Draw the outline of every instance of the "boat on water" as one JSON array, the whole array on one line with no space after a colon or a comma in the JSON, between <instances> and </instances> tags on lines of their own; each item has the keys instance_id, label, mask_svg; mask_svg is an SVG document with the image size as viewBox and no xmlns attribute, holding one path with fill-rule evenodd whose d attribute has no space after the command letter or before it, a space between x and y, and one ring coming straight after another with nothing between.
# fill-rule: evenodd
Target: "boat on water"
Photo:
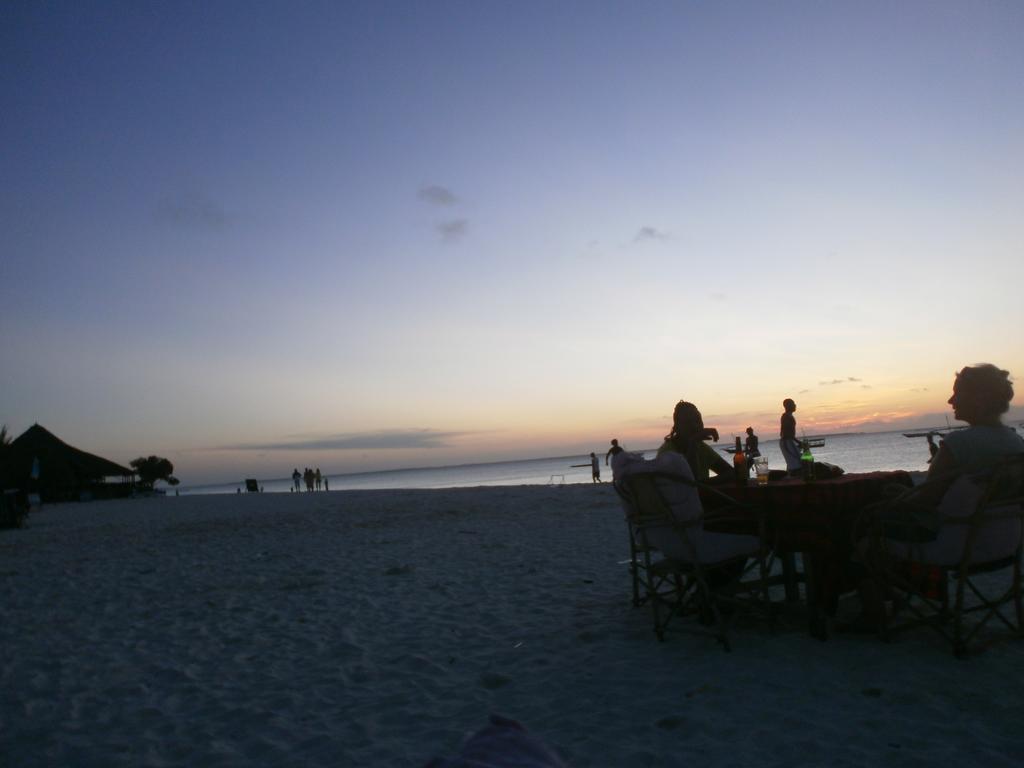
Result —
<instances>
[{"instance_id":1,"label":"boat on water","mask_svg":"<svg viewBox=\"0 0 1024 768\"><path fill-rule=\"evenodd\" d=\"M810 438L805 441L802 440L798 441L801 445L806 441L808 448L820 448L825 446L825 438ZM735 447L727 447L721 449L728 454L735 454Z\"/></svg>"},{"instance_id":2,"label":"boat on water","mask_svg":"<svg viewBox=\"0 0 1024 768\"><path fill-rule=\"evenodd\" d=\"M931 437L941 436L953 431L965 429L967 425L961 426L951 426L947 416L945 428L939 427L916 431L908 433L903 433L903 437L912 438L926 437L933 436Z\"/></svg>"}]
</instances>

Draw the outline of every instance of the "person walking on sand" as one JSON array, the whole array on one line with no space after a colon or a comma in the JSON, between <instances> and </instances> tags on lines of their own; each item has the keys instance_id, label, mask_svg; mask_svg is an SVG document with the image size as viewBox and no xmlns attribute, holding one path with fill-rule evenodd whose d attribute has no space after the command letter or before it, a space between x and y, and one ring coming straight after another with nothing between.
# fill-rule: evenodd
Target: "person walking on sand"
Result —
<instances>
[{"instance_id":1,"label":"person walking on sand","mask_svg":"<svg viewBox=\"0 0 1024 768\"><path fill-rule=\"evenodd\" d=\"M590 455L592 472L592 483L601 483L600 474L600 467L598 459L595 453L591 451Z\"/></svg>"},{"instance_id":2,"label":"person walking on sand","mask_svg":"<svg viewBox=\"0 0 1024 768\"><path fill-rule=\"evenodd\" d=\"M801 466L801 450L799 442L796 437L796 422L793 414L796 410L796 404L790 397L783 401L784 412L780 420L780 449L785 459L788 473L800 472Z\"/></svg>"},{"instance_id":3,"label":"person walking on sand","mask_svg":"<svg viewBox=\"0 0 1024 768\"><path fill-rule=\"evenodd\" d=\"M292 478L294 486L294 491L298 492L301 490L300 486L300 482L302 477L297 468L295 468L292 474Z\"/></svg>"},{"instance_id":4,"label":"person walking on sand","mask_svg":"<svg viewBox=\"0 0 1024 768\"><path fill-rule=\"evenodd\" d=\"M623 451L624 449L620 447L617 439L611 439L611 446L607 452L605 458L605 465L608 466L609 462L609 458L614 456L619 453Z\"/></svg>"},{"instance_id":5,"label":"person walking on sand","mask_svg":"<svg viewBox=\"0 0 1024 768\"><path fill-rule=\"evenodd\" d=\"M316 491L320 491L322 484L322 477L321 472L319 467L316 467L314 476L315 482L315 487Z\"/></svg>"}]
</instances>

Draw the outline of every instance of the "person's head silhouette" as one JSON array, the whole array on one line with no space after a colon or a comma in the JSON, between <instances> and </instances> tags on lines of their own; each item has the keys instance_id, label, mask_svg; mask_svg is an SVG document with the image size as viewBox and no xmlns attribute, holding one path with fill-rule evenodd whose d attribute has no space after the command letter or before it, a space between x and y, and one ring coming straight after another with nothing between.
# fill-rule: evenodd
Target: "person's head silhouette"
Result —
<instances>
[{"instance_id":1,"label":"person's head silhouette","mask_svg":"<svg viewBox=\"0 0 1024 768\"><path fill-rule=\"evenodd\" d=\"M705 431L702 414L694 404L681 399L676 405L673 414L673 427L668 439L674 443L685 452L686 448L703 440Z\"/></svg>"},{"instance_id":2,"label":"person's head silhouette","mask_svg":"<svg viewBox=\"0 0 1024 768\"><path fill-rule=\"evenodd\" d=\"M1009 372L990 364L980 364L966 367L956 374L953 386L953 393L947 402L953 407L955 418L967 422L972 425L984 425L995 426L1001 424L1001 415L1007 411L1014 396L1014 390L1009 378Z\"/></svg>"}]
</instances>

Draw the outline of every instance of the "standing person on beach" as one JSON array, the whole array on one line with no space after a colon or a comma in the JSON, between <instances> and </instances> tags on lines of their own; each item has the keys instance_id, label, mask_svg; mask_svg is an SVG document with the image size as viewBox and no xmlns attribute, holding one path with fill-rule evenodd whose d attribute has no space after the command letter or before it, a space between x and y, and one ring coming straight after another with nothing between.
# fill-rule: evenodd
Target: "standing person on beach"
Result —
<instances>
[{"instance_id":1,"label":"standing person on beach","mask_svg":"<svg viewBox=\"0 0 1024 768\"><path fill-rule=\"evenodd\" d=\"M620 447L617 439L611 439L611 446L607 452L605 458L605 465L607 466L609 462L609 458L614 456L624 450Z\"/></svg>"},{"instance_id":2,"label":"standing person on beach","mask_svg":"<svg viewBox=\"0 0 1024 768\"><path fill-rule=\"evenodd\" d=\"M796 410L796 404L790 397L783 401L784 412L780 420L780 449L785 459L787 471L791 473L799 472L801 468L801 450L799 442L796 437L796 422L793 414Z\"/></svg>"},{"instance_id":3,"label":"standing person on beach","mask_svg":"<svg viewBox=\"0 0 1024 768\"><path fill-rule=\"evenodd\" d=\"M322 477L321 472L318 466L315 471L315 487L316 491L320 491L322 483Z\"/></svg>"},{"instance_id":4,"label":"standing person on beach","mask_svg":"<svg viewBox=\"0 0 1024 768\"><path fill-rule=\"evenodd\" d=\"M292 474L292 478L294 486L294 491L298 492L301 490L300 486L300 482L302 477L297 468L295 468Z\"/></svg>"},{"instance_id":5,"label":"standing person on beach","mask_svg":"<svg viewBox=\"0 0 1024 768\"><path fill-rule=\"evenodd\" d=\"M591 451L590 455L592 472L592 483L600 483L600 465L595 453Z\"/></svg>"}]
</instances>

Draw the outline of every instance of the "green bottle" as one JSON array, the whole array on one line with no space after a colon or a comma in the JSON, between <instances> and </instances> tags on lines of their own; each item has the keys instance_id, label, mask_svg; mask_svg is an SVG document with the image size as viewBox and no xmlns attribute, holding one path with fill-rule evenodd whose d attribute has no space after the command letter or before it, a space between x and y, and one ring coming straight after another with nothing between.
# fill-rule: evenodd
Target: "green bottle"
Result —
<instances>
[{"instance_id":1,"label":"green bottle","mask_svg":"<svg viewBox=\"0 0 1024 768\"><path fill-rule=\"evenodd\" d=\"M814 460L807 441L805 439L802 443L802 451L800 459L803 479L808 482L814 480Z\"/></svg>"}]
</instances>

